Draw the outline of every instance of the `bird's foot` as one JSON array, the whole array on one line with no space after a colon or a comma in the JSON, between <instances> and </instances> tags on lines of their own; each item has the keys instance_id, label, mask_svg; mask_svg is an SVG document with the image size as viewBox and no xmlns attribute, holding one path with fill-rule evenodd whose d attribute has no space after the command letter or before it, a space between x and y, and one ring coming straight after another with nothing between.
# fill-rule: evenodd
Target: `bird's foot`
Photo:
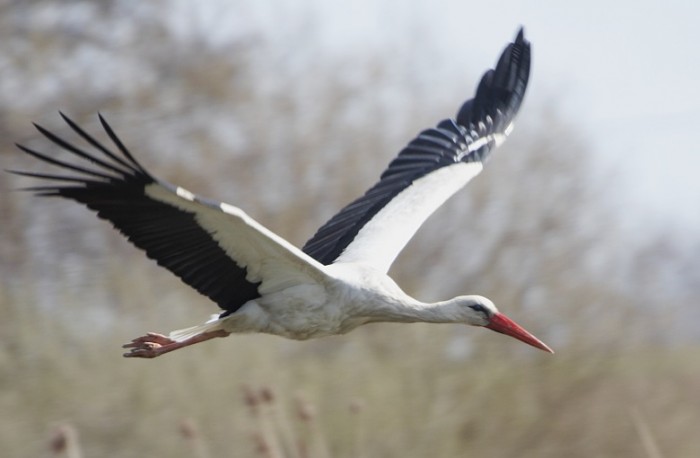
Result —
<instances>
[{"instance_id":1,"label":"bird's foot","mask_svg":"<svg viewBox=\"0 0 700 458\"><path fill-rule=\"evenodd\" d=\"M123 354L123 357L154 358L174 350L218 337L225 337L229 335L229 332L222 330L201 333L182 341L177 341L161 334L155 333L148 333L144 336L133 339L130 343L124 344L121 348L131 348L129 352Z\"/></svg>"},{"instance_id":2,"label":"bird's foot","mask_svg":"<svg viewBox=\"0 0 700 458\"><path fill-rule=\"evenodd\" d=\"M131 348L129 352L123 354L124 357L154 358L163 354L181 347L180 343L164 335L156 333L150 332L145 335L134 339L129 343L123 345L122 348Z\"/></svg>"}]
</instances>

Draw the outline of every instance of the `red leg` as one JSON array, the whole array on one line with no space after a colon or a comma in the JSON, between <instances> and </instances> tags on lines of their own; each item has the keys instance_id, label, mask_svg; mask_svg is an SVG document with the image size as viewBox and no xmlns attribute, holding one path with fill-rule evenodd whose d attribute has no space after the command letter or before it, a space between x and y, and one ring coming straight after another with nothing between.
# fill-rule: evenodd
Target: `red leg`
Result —
<instances>
[{"instance_id":1,"label":"red leg","mask_svg":"<svg viewBox=\"0 0 700 458\"><path fill-rule=\"evenodd\" d=\"M231 334L223 330L216 330L218 331L205 332L180 342L174 340L161 334L153 333L149 333L144 336L134 339L129 343L122 346L122 348L132 348L128 353L123 354L124 357L154 358L168 352L218 337L225 337Z\"/></svg>"}]
</instances>

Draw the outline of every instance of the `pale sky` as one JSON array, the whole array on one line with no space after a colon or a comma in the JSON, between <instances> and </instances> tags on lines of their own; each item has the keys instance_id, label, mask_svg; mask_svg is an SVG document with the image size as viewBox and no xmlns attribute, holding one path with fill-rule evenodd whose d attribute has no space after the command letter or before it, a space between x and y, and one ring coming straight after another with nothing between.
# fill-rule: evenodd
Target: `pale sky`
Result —
<instances>
[{"instance_id":1,"label":"pale sky","mask_svg":"<svg viewBox=\"0 0 700 458\"><path fill-rule=\"evenodd\" d=\"M321 17L327 45L341 52L365 46L405 49L399 44L406 39L407 31L426 34L444 51L444 60L432 57L431 65L479 68L475 62L492 66L505 41L511 39L519 25L524 25L533 47L534 63L528 102L534 105L553 101L569 118L569 123L580 124L593 150L619 173L612 176L610 193L619 193L623 202L642 217L642 221L684 226L696 234L700 229L700 148L696 147L695 130L700 122L700 25L700 3L688 1L627 1L591 0L583 2L501 0L484 2L442 0L386 1L355 0L351 2L306 2L307 14ZM279 27L275 14L261 8L261 17L267 15L270 27ZM287 14L298 11L300 2L290 2ZM464 57L463 61L454 57L457 51Z\"/></svg>"},{"instance_id":2,"label":"pale sky","mask_svg":"<svg viewBox=\"0 0 700 458\"><path fill-rule=\"evenodd\" d=\"M700 231L700 150L695 144L695 126L700 124L700 54L697 48L700 41L700 3L691 1L591 0L584 2L498 0L492 1L440 0L354 0L350 2L277 0L225 6L199 10L197 15L184 15L186 21L218 22L222 27L212 27L212 34L263 30L271 42L285 51L286 34L299 33L290 24L307 17L323 38L317 46L337 56L371 52L400 54L425 72L479 72L492 65L506 42L511 39L521 24L533 46L533 66L531 82L521 116L537 116L536 107L554 103L569 124L577 125L601 164L601 175L610 176L609 192L619 197L620 212L631 215L631 226L651 223L682 227L690 236Z\"/></svg>"}]
</instances>

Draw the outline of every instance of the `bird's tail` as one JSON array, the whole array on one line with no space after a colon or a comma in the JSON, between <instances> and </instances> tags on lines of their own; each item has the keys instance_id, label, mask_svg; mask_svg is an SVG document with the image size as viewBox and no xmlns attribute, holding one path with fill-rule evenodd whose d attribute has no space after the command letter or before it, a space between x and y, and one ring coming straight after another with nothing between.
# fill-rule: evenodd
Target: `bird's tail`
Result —
<instances>
[{"instance_id":1,"label":"bird's tail","mask_svg":"<svg viewBox=\"0 0 700 458\"><path fill-rule=\"evenodd\" d=\"M222 321L219 314L215 314L205 323L195 326L169 332L168 337L178 342L181 342L206 332L211 332L223 329L222 326Z\"/></svg>"}]
</instances>

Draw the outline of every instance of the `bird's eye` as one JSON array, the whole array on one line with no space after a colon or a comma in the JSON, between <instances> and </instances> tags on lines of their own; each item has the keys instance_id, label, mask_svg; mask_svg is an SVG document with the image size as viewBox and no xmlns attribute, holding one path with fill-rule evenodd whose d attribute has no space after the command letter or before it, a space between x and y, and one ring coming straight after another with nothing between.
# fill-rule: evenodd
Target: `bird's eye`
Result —
<instances>
[{"instance_id":1,"label":"bird's eye","mask_svg":"<svg viewBox=\"0 0 700 458\"><path fill-rule=\"evenodd\" d=\"M487 312L484 306L480 304L475 304L473 305L469 305L469 307L478 312L484 313L486 314Z\"/></svg>"}]
</instances>

